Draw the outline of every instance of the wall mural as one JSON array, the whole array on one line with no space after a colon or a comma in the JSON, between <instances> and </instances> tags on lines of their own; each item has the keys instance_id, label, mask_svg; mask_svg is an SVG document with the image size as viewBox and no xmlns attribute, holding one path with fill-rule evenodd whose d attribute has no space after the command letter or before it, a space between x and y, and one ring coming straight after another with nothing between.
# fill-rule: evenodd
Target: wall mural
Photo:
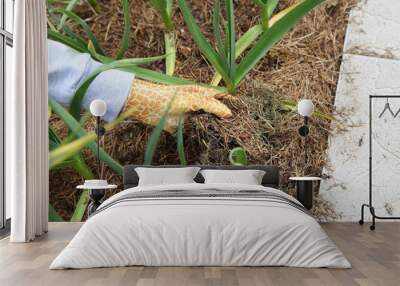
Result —
<instances>
[{"instance_id":1,"label":"wall mural","mask_svg":"<svg viewBox=\"0 0 400 286\"><path fill-rule=\"evenodd\" d=\"M303 172L301 139L296 132L301 120L294 112L297 100L305 97L313 99L318 110L311 121L310 146L312 150L309 172L321 176L332 113L332 109L348 12L354 1L290 0L218 1L214 3L182 0L120 1L71 1L48 0L49 99L50 181L50 220L83 221L88 201L88 192L75 189L83 180L101 177L121 186L122 166L126 164L277 164L281 167L283 187L291 191L286 178ZM87 110L93 99L103 99L107 104L107 112L104 117L106 131L99 156L104 165L97 169L97 149L94 119ZM314 214L319 217L334 216L330 206L317 198Z\"/></svg>"}]
</instances>

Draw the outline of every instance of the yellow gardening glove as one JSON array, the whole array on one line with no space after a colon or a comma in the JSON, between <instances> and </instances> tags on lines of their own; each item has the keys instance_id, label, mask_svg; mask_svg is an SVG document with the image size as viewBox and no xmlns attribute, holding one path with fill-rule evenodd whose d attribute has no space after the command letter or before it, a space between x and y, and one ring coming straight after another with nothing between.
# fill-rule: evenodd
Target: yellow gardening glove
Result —
<instances>
[{"instance_id":1,"label":"yellow gardening glove","mask_svg":"<svg viewBox=\"0 0 400 286\"><path fill-rule=\"evenodd\" d=\"M165 85L148 82L136 79L133 84L130 94L123 109L123 112L129 112L129 116L139 121L153 126L157 125L160 119L164 113L169 103L173 99L168 118L164 126L164 130L172 133L176 130L180 117L186 113L196 111L202 110L209 113L212 113L221 118L226 118L232 115L231 110L224 104L215 98L220 92L214 89L195 85Z\"/></svg>"}]
</instances>

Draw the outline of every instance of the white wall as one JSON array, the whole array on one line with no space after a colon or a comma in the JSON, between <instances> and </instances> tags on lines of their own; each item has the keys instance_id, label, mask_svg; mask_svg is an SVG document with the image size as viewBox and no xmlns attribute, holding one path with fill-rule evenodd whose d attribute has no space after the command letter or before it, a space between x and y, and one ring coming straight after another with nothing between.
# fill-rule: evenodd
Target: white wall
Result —
<instances>
[{"instance_id":1,"label":"white wall","mask_svg":"<svg viewBox=\"0 0 400 286\"><path fill-rule=\"evenodd\" d=\"M320 191L322 197L333 203L338 214L341 215L340 220L349 221L358 221L360 217L360 208L362 203L368 202L368 143L369 95L400 95L400 0L363 0L351 13L349 26L347 32L344 50L344 54L336 96L335 107L340 113L345 114L345 123L347 131L333 134L330 138L328 152L328 166L323 172L331 177L322 182ZM374 133L373 134L373 161L374 167L373 172L374 204L378 215L386 216L391 215L400 215L400 115L395 119L386 115L379 120L378 116L387 101L380 99L373 103L374 108L372 112ZM400 98L389 101L395 113L400 107Z\"/></svg>"}]
</instances>

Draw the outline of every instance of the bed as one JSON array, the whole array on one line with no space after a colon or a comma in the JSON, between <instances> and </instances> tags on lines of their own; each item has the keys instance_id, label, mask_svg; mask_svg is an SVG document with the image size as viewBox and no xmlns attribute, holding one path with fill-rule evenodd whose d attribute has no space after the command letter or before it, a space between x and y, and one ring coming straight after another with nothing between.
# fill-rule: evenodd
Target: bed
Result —
<instances>
[{"instance_id":1,"label":"bed","mask_svg":"<svg viewBox=\"0 0 400 286\"><path fill-rule=\"evenodd\" d=\"M139 265L150 266L276 266L309 267L350 268L350 263L323 230L319 224L297 200L278 189L279 183L279 172L276 166L198 166L203 170L260 170L265 171L260 185L252 185L232 183L205 183L202 175L198 172L193 183L139 186L138 166L129 165L124 167L124 190L103 202L98 209L87 221L72 240L50 265L50 269L108 267ZM178 168L181 166L165 166L169 168Z\"/></svg>"}]
</instances>

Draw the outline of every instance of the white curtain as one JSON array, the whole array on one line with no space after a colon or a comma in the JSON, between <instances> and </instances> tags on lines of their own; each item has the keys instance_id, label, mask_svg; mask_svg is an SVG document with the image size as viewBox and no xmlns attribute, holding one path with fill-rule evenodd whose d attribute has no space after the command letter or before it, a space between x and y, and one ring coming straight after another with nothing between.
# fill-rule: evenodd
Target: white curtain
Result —
<instances>
[{"instance_id":1,"label":"white curtain","mask_svg":"<svg viewBox=\"0 0 400 286\"><path fill-rule=\"evenodd\" d=\"M10 242L26 242L30 241L46 232L48 228L48 121L47 116L48 112L47 69L47 30L45 0L19 0L15 2L14 35L14 53L13 92L10 97L6 98L6 187L11 189L11 233Z\"/></svg>"}]
</instances>

